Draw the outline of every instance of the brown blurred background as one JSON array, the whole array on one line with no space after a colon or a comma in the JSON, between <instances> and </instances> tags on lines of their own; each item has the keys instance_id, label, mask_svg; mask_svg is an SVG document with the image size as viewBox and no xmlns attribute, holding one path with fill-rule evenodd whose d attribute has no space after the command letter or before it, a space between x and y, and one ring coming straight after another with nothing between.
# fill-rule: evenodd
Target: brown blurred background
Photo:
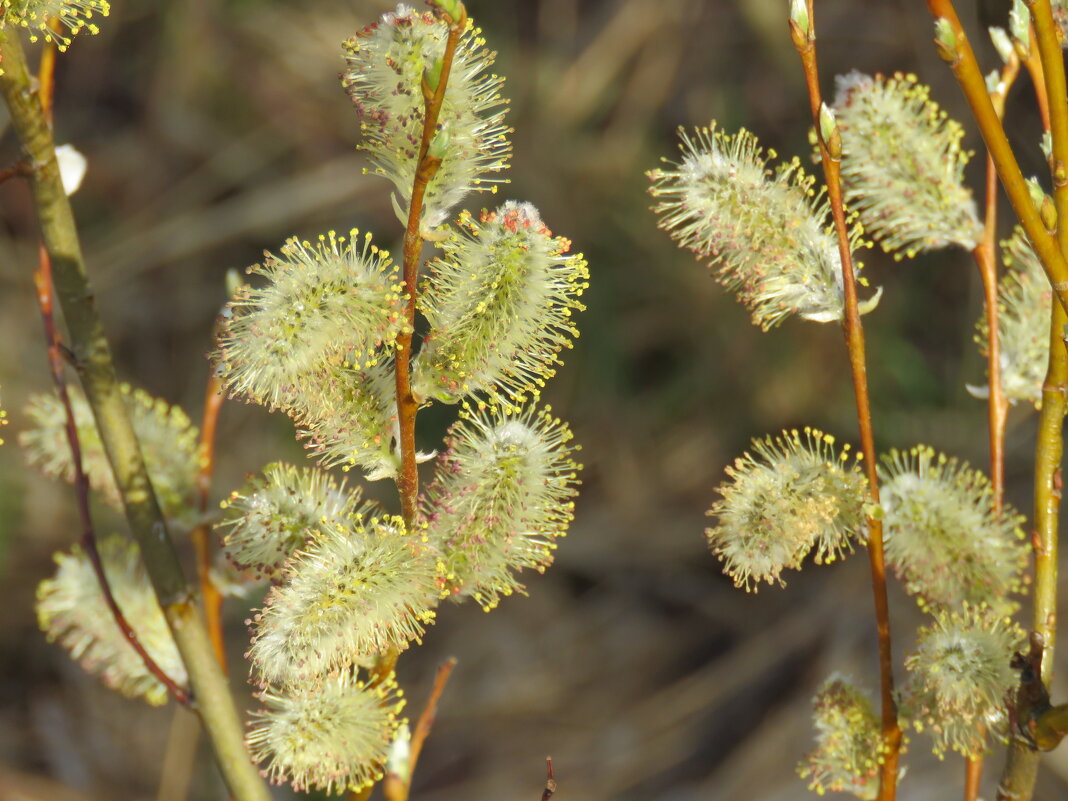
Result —
<instances>
[{"instance_id":1,"label":"brown blurred background","mask_svg":"<svg viewBox=\"0 0 1068 801\"><path fill-rule=\"evenodd\" d=\"M515 131L510 185L501 195L536 203L548 224L587 255L592 275L580 341L546 394L558 412L573 424L586 466L575 524L548 574L529 577L530 598L509 598L490 616L471 606L445 607L423 645L401 659L401 675L415 715L442 658L461 659L415 781L420 801L533 801L541 795L546 754L554 757L561 801L706 801L811 797L793 767L811 746L810 697L825 675L840 670L876 687L875 650L866 556L787 577L789 587L748 595L733 588L705 547L701 532L724 467L756 436L807 423L855 441L852 393L839 329L794 321L763 335L697 264L656 229L643 173L676 152L674 128L717 120L729 131L744 125L785 156L808 153L807 99L785 24L787 0L470 0L469 10L498 52ZM224 299L223 273L253 263L288 237L356 226L394 247L400 240L385 181L361 175L357 120L339 84L340 42L390 7L377 0L117 0L99 36L80 38L58 64L57 141L74 143L90 160L86 183L73 200L99 302L123 377L200 417L211 321ZM88 677L35 629L33 589L51 570L50 554L77 538L71 492L25 471L16 443L26 396L50 388L31 288L36 223L24 184L0 185L0 386L11 421L0 456L0 799L178 799L179 785L157 790L176 712L120 699ZM985 410L963 388L986 381L971 335L980 306L975 270L964 253L947 253L897 265L872 250L864 258L885 299L866 321L878 448L925 443L985 464ZM908 0L819 0L816 9L824 92L837 72L916 70L954 117L968 119L957 89L930 45L931 23L922 4ZM304 459L286 418L232 403L223 410L216 495L222 497L270 459ZM925 735L913 734L904 799L956 797L964 768L959 759L932 760ZM1027 512L1034 412L1014 409L1008 441L1010 499ZM1026 77L1011 98L1009 116L1029 174L1043 171ZM243 693L244 618L252 602L227 606L235 685ZM898 657L906 652L919 615L896 587L892 593ZM1065 797L1068 753L1048 756L1038 798ZM225 798L203 745L188 798ZM420 416L422 446L432 449L453 413L440 408ZM989 69L997 64L970 3L960 4ZM1005 15L1006 2L983 6L983 26ZM1002 759L996 752L987 771L988 796ZM0 162L18 155L8 132ZM101 510L101 531L122 527ZM968 178L977 186L982 165L976 159Z\"/></svg>"}]
</instances>

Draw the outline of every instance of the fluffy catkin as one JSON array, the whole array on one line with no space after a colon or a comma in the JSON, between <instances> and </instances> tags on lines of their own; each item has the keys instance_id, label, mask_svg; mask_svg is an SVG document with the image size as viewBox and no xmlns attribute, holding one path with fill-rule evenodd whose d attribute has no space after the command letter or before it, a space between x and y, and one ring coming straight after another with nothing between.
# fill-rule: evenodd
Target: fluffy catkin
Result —
<instances>
[{"instance_id":1,"label":"fluffy catkin","mask_svg":"<svg viewBox=\"0 0 1068 801\"><path fill-rule=\"evenodd\" d=\"M1020 590L1029 550L1019 527L1024 518L1008 505L998 516L992 510L992 487L985 475L926 446L918 446L905 453L894 450L882 458L879 468L887 562L904 582L906 590L924 606L956 609L961 603L986 604L1006 615L1019 606L1011 596Z\"/></svg>"},{"instance_id":2,"label":"fluffy catkin","mask_svg":"<svg viewBox=\"0 0 1068 801\"><path fill-rule=\"evenodd\" d=\"M108 607L89 557L76 545L69 553L59 553L54 556L58 567L54 576L41 582L37 590L37 613L39 625L49 638L63 645L88 673L100 676L106 685L129 697L139 697L153 705L162 705L168 701L168 689L145 668L144 661L127 640ZM186 671L143 566L137 545L116 535L99 543L100 556L115 600L143 647L161 669L180 686L186 684Z\"/></svg>"},{"instance_id":3,"label":"fluffy catkin","mask_svg":"<svg viewBox=\"0 0 1068 801\"><path fill-rule=\"evenodd\" d=\"M867 481L850 456L848 446L839 452L835 447L833 437L813 428L783 432L781 436L753 441L753 453L746 453L725 470L729 480L718 487L720 498L707 513L718 520L716 525L705 530L710 548L724 563L724 571L733 578L736 586L755 591L761 581L784 583L779 575L785 569L798 569L806 556L814 549L816 563L831 562L852 547L853 538L863 539L866 528Z\"/></svg>"},{"instance_id":4,"label":"fluffy catkin","mask_svg":"<svg viewBox=\"0 0 1068 801\"><path fill-rule=\"evenodd\" d=\"M273 408L300 409L306 383L327 368L351 361L374 360L377 345L392 343L404 326L401 290L396 265L365 236L361 245L358 231L351 231L348 239L329 232L314 244L291 238L283 245L278 256L266 252L264 262L248 270L268 280L261 288L242 285L226 308L215 358L229 393Z\"/></svg>"},{"instance_id":5,"label":"fluffy catkin","mask_svg":"<svg viewBox=\"0 0 1068 801\"><path fill-rule=\"evenodd\" d=\"M571 319L574 312L585 309L578 299L588 285L589 273L581 254L568 255L569 240L553 236L531 204L508 201L493 213L484 213L478 222L468 217L461 218L464 230L443 242L444 256L431 263L429 280L420 297L420 307L432 326L413 368L412 385L417 397L430 397L453 403L473 393L500 394L519 404L529 392L538 393L559 362L559 351L570 347L578 333Z\"/></svg>"},{"instance_id":6,"label":"fluffy catkin","mask_svg":"<svg viewBox=\"0 0 1068 801\"><path fill-rule=\"evenodd\" d=\"M440 592L435 558L420 534L406 534L401 518L389 517L322 523L287 563L282 584L271 589L262 610L253 617L253 639L248 655L260 680L266 684L292 686L313 682L331 672L369 663L380 653L402 650L421 638L426 626L432 621Z\"/></svg>"},{"instance_id":7,"label":"fluffy catkin","mask_svg":"<svg viewBox=\"0 0 1068 801\"><path fill-rule=\"evenodd\" d=\"M361 117L362 149L368 153L373 172L391 181L399 197L398 214L405 222L418 161L424 116L423 85L440 71L449 24L431 11L418 11L402 4L344 44L347 67L341 78ZM423 202L421 227L429 231L447 220L452 209L470 191L496 190L511 150L503 120L507 103L499 94L503 79L489 71L496 55L486 49L480 30L469 25L459 39L439 115L438 128L430 147L442 162L427 186Z\"/></svg>"},{"instance_id":8,"label":"fluffy catkin","mask_svg":"<svg viewBox=\"0 0 1068 801\"><path fill-rule=\"evenodd\" d=\"M274 783L288 782L299 792L322 790L329 793L360 790L380 780L404 702L392 675L374 685L355 680L347 670L316 684L287 690L265 689L258 696L266 708L257 713L246 738L253 761L264 764L264 774Z\"/></svg>"},{"instance_id":9,"label":"fluffy catkin","mask_svg":"<svg viewBox=\"0 0 1068 801\"><path fill-rule=\"evenodd\" d=\"M731 137L713 126L690 133L681 128L681 161L648 173L660 228L715 269L716 278L750 310L753 322L767 331L793 314L822 323L843 318L842 268L837 241L829 225L829 205L813 188L815 180L803 172L798 158L769 170L768 160L776 153L765 154L752 134L744 129ZM872 310L878 301L878 295L861 304L861 313ZM854 249L860 242L860 229L853 227L850 240Z\"/></svg>"},{"instance_id":10,"label":"fluffy catkin","mask_svg":"<svg viewBox=\"0 0 1068 801\"><path fill-rule=\"evenodd\" d=\"M839 78L834 108L842 142L841 170L847 206L858 211L866 232L871 234L886 251L912 258L916 253L954 245L972 250L981 236L982 228L971 192L963 183L963 171L970 155L960 146L964 130L930 99L930 90L913 75L869 76L854 72Z\"/></svg>"},{"instance_id":11,"label":"fluffy catkin","mask_svg":"<svg viewBox=\"0 0 1068 801\"><path fill-rule=\"evenodd\" d=\"M523 589L515 573L529 567L542 572L551 563L556 540L565 535L573 516L573 498L577 493L577 472L570 428L551 415L551 409L530 407L512 414L498 407L484 412L465 410L460 421L449 430L446 451L439 460L434 479L423 502L430 542L440 553L444 568L443 581L446 591L456 598L471 597L488 610L496 606L501 598Z\"/></svg>"}]
</instances>

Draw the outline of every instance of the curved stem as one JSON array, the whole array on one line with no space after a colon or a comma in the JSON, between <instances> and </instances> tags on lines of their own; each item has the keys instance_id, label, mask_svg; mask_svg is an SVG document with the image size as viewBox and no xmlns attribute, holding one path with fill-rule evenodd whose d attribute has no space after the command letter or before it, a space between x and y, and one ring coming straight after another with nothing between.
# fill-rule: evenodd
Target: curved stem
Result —
<instances>
[{"instance_id":1,"label":"curved stem","mask_svg":"<svg viewBox=\"0 0 1068 801\"><path fill-rule=\"evenodd\" d=\"M198 453L199 467L196 481L198 508L202 519L190 534L196 555L197 570L202 605L216 658L224 673L228 670L222 619L222 597L211 576L212 563L211 528L205 518L210 504L210 491L214 470L215 443L218 418L224 399L221 389L221 379L212 371L206 384Z\"/></svg>"},{"instance_id":2,"label":"curved stem","mask_svg":"<svg viewBox=\"0 0 1068 801\"><path fill-rule=\"evenodd\" d=\"M840 170L840 144L832 150L832 144L824 140L820 122L821 99L816 58L813 0L807 0L808 30L803 31L791 20L793 39L803 65L812 116L818 134L821 159L838 242L842 268L844 293L844 332L852 375L862 450L873 504L879 504L879 489L869 395L863 326L860 319L855 278L844 208ZM880 766L879 801L891 801L895 798L899 756L902 738L895 701L889 612L881 519L868 519L869 533L869 555L878 639L880 676L881 724L885 751Z\"/></svg>"},{"instance_id":3,"label":"curved stem","mask_svg":"<svg viewBox=\"0 0 1068 801\"><path fill-rule=\"evenodd\" d=\"M9 109L13 127L33 169L31 187L40 222L42 237L52 265L54 286L69 330L70 350L114 474L132 533L138 541L145 567L188 672L196 709L209 735L223 775L237 801L266 801L271 796L244 748L242 728L226 679L216 663L204 625L184 576L141 456L139 444L131 425L86 272L72 212L61 182L51 131L39 97L31 83L24 53L16 31L0 28L0 57L5 71L0 76L0 91Z\"/></svg>"}]
</instances>

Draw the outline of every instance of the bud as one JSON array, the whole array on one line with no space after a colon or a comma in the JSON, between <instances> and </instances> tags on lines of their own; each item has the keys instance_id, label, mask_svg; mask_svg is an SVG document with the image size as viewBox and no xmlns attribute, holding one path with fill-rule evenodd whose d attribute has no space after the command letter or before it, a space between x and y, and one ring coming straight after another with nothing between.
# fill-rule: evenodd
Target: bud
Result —
<instances>
[{"instance_id":1,"label":"bud","mask_svg":"<svg viewBox=\"0 0 1068 801\"><path fill-rule=\"evenodd\" d=\"M967 463L951 459L926 446L918 446L906 453L894 450L882 458L879 468L881 484L886 558L904 584L907 592L916 596L922 608L953 608L962 603L986 604L1002 614L1009 614L1019 605L1011 596L1022 589L1022 576L1029 554L1020 525L1024 518L1007 505L1000 515L993 513L993 493L989 480L980 472L971 469Z\"/></svg>"},{"instance_id":2,"label":"bud","mask_svg":"<svg viewBox=\"0 0 1068 801\"><path fill-rule=\"evenodd\" d=\"M843 141L842 176L847 204L858 212L866 231L898 258L955 244L969 250L980 240L982 229L972 195L963 183L963 172L970 155L960 147L964 131L931 100L929 88L917 82L916 76L897 74L889 78L853 72L838 79L834 106Z\"/></svg>"},{"instance_id":3,"label":"bud","mask_svg":"<svg viewBox=\"0 0 1068 801\"><path fill-rule=\"evenodd\" d=\"M998 325L1002 383L1005 396L1010 402L1025 401L1040 409L1049 353L1049 328L1053 299L1048 279L1022 228L1017 227L1012 237L1002 243L1002 261L1008 267L998 283ZM977 322L975 339L983 356L987 356L988 334L985 314ZM988 397L988 388L972 391L980 397Z\"/></svg>"},{"instance_id":4,"label":"bud","mask_svg":"<svg viewBox=\"0 0 1068 801\"><path fill-rule=\"evenodd\" d=\"M345 671L320 683L281 691L267 688L257 696L268 708L255 713L252 727L246 737L252 759L258 763L265 763L264 775L276 785L287 780L299 793L316 789L331 794L347 791L356 792L380 780L404 702L393 675L374 685L357 681Z\"/></svg>"},{"instance_id":5,"label":"bud","mask_svg":"<svg viewBox=\"0 0 1068 801\"><path fill-rule=\"evenodd\" d=\"M843 313L842 270L837 240L829 229L829 206L821 193L814 192L814 179L804 174L798 158L769 171L768 161L753 135L744 129L732 137L713 127L696 130L693 136L680 128L682 159L670 169L654 170L647 174L653 184L649 192L659 201L654 209L660 216L659 225L680 245L715 267L717 280L738 297L751 313L753 322L767 331L792 314L820 322L840 321ZM851 231L851 247L860 245L860 228ZM876 305L878 295L862 305L862 311L868 311Z\"/></svg>"},{"instance_id":6,"label":"bud","mask_svg":"<svg viewBox=\"0 0 1068 801\"><path fill-rule=\"evenodd\" d=\"M809 17L806 0L790 0L789 22L795 45L800 47L811 38L812 33L811 26L811 21Z\"/></svg>"},{"instance_id":7,"label":"bud","mask_svg":"<svg viewBox=\"0 0 1068 801\"><path fill-rule=\"evenodd\" d=\"M39 625L51 641L58 640L89 673L99 676L106 685L128 697L139 697L155 707L168 701L167 687L148 671L142 658L134 649L117 623L105 599L95 571L88 557L78 545L68 553L59 553L54 556L58 569L54 577L40 582L37 591L37 613ZM136 544L116 535L99 542L99 554L115 601L143 647L165 674L181 686L187 682L186 671L146 573Z\"/></svg>"},{"instance_id":8,"label":"bud","mask_svg":"<svg viewBox=\"0 0 1068 801\"><path fill-rule=\"evenodd\" d=\"M954 30L950 21L946 18L938 18L935 23L935 45L940 57L952 66L960 60L961 55L958 49L959 44L957 34Z\"/></svg>"},{"instance_id":9,"label":"bud","mask_svg":"<svg viewBox=\"0 0 1068 801\"><path fill-rule=\"evenodd\" d=\"M725 470L729 480L716 488L721 497L707 512L717 519L717 525L706 530L709 546L724 563L724 571L733 578L736 586L755 591L761 581L784 583L779 576L784 569L799 569L804 558L814 549L816 564L829 563L852 549L852 539L864 540L866 533L867 481L849 456L849 446L839 451L834 447L834 437L808 427L802 433L796 430L752 442L754 454L746 453Z\"/></svg>"},{"instance_id":10,"label":"bud","mask_svg":"<svg viewBox=\"0 0 1068 801\"><path fill-rule=\"evenodd\" d=\"M361 148L367 152L374 172L393 182L406 220L418 161L425 109L422 84L426 73L430 87L436 87L435 66L441 63L450 24L429 11L419 12L402 5L344 44L347 67L341 78L362 119L363 141ZM441 164L426 188L420 229L431 230L447 220L453 207L472 191L488 191L505 180L498 175L505 169L511 148L506 136L511 132L503 122L507 103L499 94L504 79L489 72L496 55L485 49L480 30L469 26L460 36L440 112L440 120L447 123L451 133L446 147L441 147ZM452 2L445 4L462 14L462 3Z\"/></svg>"},{"instance_id":11,"label":"bud","mask_svg":"<svg viewBox=\"0 0 1068 801\"><path fill-rule=\"evenodd\" d=\"M817 746L798 767L798 774L809 781L809 789L822 795L826 792L848 792L865 801L872 801L877 797L879 788L879 768L884 747L878 718L868 696L842 676L836 674L827 679L813 699Z\"/></svg>"},{"instance_id":12,"label":"bud","mask_svg":"<svg viewBox=\"0 0 1068 801\"><path fill-rule=\"evenodd\" d=\"M350 492L343 483L339 485L332 476L315 468L297 468L281 462L268 465L260 476L251 479L241 490L235 491L223 505L226 514L216 528L220 535L223 553L240 569L251 572L255 578L280 579L282 564L313 532L326 523L345 523L368 512L370 507L360 504L361 491L356 487Z\"/></svg>"},{"instance_id":13,"label":"bud","mask_svg":"<svg viewBox=\"0 0 1068 801\"><path fill-rule=\"evenodd\" d=\"M1015 54L1014 47L1007 31L1001 27L992 26L988 28L989 33L993 46L1004 63L1008 63Z\"/></svg>"},{"instance_id":14,"label":"bud","mask_svg":"<svg viewBox=\"0 0 1068 801\"><path fill-rule=\"evenodd\" d=\"M74 36L83 30L91 34L97 34L100 30L92 20L94 16L109 16L110 4L105 0L0 0L4 21L28 29L30 41L35 42L40 39L54 43L61 52L66 50ZM58 24L52 28L53 21Z\"/></svg>"},{"instance_id":15,"label":"bud","mask_svg":"<svg viewBox=\"0 0 1068 801\"><path fill-rule=\"evenodd\" d=\"M284 583L271 589L262 610L253 617L253 641L247 655L264 684L295 686L314 681L334 671L371 663L376 656L391 650L402 650L420 637L432 619L439 594L435 560L420 536L405 534L401 518L387 517L320 523L304 547L291 557L283 573Z\"/></svg>"},{"instance_id":16,"label":"bud","mask_svg":"<svg viewBox=\"0 0 1068 801\"><path fill-rule=\"evenodd\" d=\"M430 542L441 552L445 590L457 598L472 597L487 610L494 608L501 598L524 589L514 574L528 567L543 572L551 562L558 538L564 537L571 522L579 467L573 460L572 434L568 426L552 416L549 407L539 411L530 406L513 415L497 406L480 413L465 407L458 422L449 429L446 452L439 459L433 481L423 501Z\"/></svg>"},{"instance_id":17,"label":"bud","mask_svg":"<svg viewBox=\"0 0 1068 801\"><path fill-rule=\"evenodd\" d=\"M190 502L195 493L195 481L199 466L198 451L199 432L182 410L124 383L120 388L158 501L165 515L184 524L192 524L196 514ZM51 477L74 482L75 469L66 429L67 417L63 403L53 394L32 396L25 412L34 424L18 436L29 463ZM70 384L67 389L74 416L82 458L82 466L92 487L112 508L122 509L122 499L90 407L79 387Z\"/></svg>"},{"instance_id":18,"label":"bud","mask_svg":"<svg viewBox=\"0 0 1068 801\"><path fill-rule=\"evenodd\" d=\"M1009 31L1016 47L1022 59L1026 59L1030 52L1030 12L1024 0L1013 0L1009 16Z\"/></svg>"},{"instance_id":19,"label":"bud","mask_svg":"<svg viewBox=\"0 0 1068 801\"><path fill-rule=\"evenodd\" d=\"M230 316L224 320L215 356L228 391L272 408L291 409L298 403L304 384L329 365L338 365L347 359L373 360L376 345L391 343L405 327L400 281L396 267L387 253L373 245L369 235L358 245L358 231L352 230L348 239L334 235L320 236L316 245L291 238L283 246L278 257L266 252L263 265L254 265L248 272L266 277L268 284L261 288L242 287L228 306Z\"/></svg>"},{"instance_id":20,"label":"bud","mask_svg":"<svg viewBox=\"0 0 1068 801\"><path fill-rule=\"evenodd\" d=\"M902 694L902 709L918 731L928 730L934 738L934 752L941 757L947 750L954 750L971 759L982 757L987 750L987 733L994 732L1004 739L1007 727L1005 699L1017 683L1017 676L1010 666L1014 651L1022 645L1024 633L1009 621L986 607L965 604L961 612L940 611L932 625L920 629L916 651L904 661L909 677Z\"/></svg>"},{"instance_id":21,"label":"bud","mask_svg":"<svg viewBox=\"0 0 1068 801\"><path fill-rule=\"evenodd\" d=\"M841 159L842 147L841 138L833 110L824 103L820 107L819 115L820 135L831 159L837 161Z\"/></svg>"},{"instance_id":22,"label":"bud","mask_svg":"<svg viewBox=\"0 0 1068 801\"><path fill-rule=\"evenodd\" d=\"M428 286L420 296L420 308L432 326L413 368L412 386L417 398L435 398L452 404L476 391L504 397L510 402L521 403L529 392L536 397L545 380L554 375L560 351L571 346L578 333L571 316L585 308L578 299L588 285L589 274L582 254L568 254L570 240L553 236L531 204L508 201L495 212L483 214L477 222L466 216L460 219L464 230L442 243L443 257L431 263Z\"/></svg>"}]
</instances>

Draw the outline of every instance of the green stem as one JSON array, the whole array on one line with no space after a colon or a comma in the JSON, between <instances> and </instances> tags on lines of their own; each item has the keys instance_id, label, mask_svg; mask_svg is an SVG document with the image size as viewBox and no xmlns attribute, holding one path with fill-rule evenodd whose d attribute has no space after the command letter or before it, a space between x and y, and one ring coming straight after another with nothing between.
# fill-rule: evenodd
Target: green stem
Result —
<instances>
[{"instance_id":1,"label":"green stem","mask_svg":"<svg viewBox=\"0 0 1068 801\"><path fill-rule=\"evenodd\" d=\"M1050 280L1056 296L1062 306L1068 307L1068 265L1057 241L1046 228L1032 199L1026 182L986 88L984 77L961 25L952 0L927 0L928 9L936 19L945 19L951 26L955 40L953 48L942 51L964 93L1010 202Z\"/></svg>"},{"instance_id":2,"label":"green stem","mask_svg":"<svg viewBox=\"0 0 1068 801\"><path fill-rule=\"evenodd\" d=\"M0 29L0 59L3 65L0 90L9 108L13 126L32 169L31 185L43 239L52 264L54 285L66 319L74 362L93 413L124 504L127 520L138 542L147 571L189 675L194 705L209 735L224 777L237 801L268 801L270 794L245 751L242 729L226 680L216 662L206 630L184 576L144 466L139 444L133 431L86 273L72 212L61 182L52 135L39 96L31 84L24 53L16 32Z\"/></svg>"}]
</instances>

